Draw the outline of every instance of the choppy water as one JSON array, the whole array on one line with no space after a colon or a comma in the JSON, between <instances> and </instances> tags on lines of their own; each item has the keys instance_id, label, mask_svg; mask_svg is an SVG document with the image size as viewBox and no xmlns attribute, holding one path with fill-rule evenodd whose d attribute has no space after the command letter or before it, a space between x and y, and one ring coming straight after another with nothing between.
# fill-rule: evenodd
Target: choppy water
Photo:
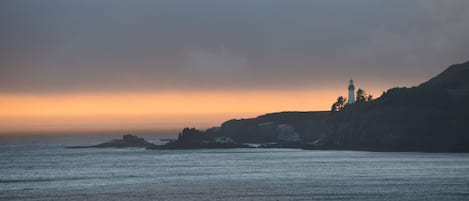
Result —
<instances>
[{"instance_id":1,"label":"choppy water","mask_svg":"<svg viewBox=\"0 0 469 201\"><path fill-rule=\"evenodd\" d=\"M469 200L469 154L425 153L391 153L340 151L309 151L285 149L172 150L168 151L135 149L64 149L59 146L0 146L0 200L436 200Z\"/></svg>"}]
</instances>

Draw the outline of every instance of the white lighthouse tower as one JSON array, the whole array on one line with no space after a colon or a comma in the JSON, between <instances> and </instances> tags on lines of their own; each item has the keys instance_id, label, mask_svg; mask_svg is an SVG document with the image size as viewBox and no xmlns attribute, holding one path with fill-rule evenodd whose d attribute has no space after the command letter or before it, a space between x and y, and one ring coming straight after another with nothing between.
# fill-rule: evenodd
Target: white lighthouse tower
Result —
<instances>
[{"instance_id":1,"label":"white lighthouse tower","mask_svg":"<svg viewBox=\"0 0 469 201\"><path fill-rule=\"evenodd\" d=\"M354 80L350 80L348 90L349 90L348 99L348 104L353 104L355 99L354 94L355 94L354 89L355 89L353 81Z\"/></svg>"}]
</instances>

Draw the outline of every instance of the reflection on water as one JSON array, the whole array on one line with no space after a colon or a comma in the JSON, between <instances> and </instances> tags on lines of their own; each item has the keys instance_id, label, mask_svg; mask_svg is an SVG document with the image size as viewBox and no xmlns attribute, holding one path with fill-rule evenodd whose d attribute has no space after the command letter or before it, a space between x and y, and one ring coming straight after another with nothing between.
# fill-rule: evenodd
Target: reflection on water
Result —
<instances>
[{"instance_id":1,"label":"reflection on water","mask_svg":"<svg viewBox=\"0 0 469 201\"><path fill-rule=\"evenodd\" d=\"M390 153L343 151L309 151L285 149L229 149L207 150L180 150L108 149L64 149L59 146L1 146L0 151L0 200L230 200L458 200L469 200L469 154L429 153Z\"/></svg>"}]
</instances>

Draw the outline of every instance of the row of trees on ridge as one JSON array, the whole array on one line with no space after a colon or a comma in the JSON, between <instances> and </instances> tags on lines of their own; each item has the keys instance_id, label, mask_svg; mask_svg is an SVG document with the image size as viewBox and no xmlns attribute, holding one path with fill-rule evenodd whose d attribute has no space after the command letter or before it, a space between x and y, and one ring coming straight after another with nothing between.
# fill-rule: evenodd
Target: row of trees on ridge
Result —
<instances>
[{"instance_id":1,"label":"row of trees on ridge","mask_svg":"<svg viewBox=\"0 0 469 201\"><path fill-rule=\"evenodd\" d=\"M359 88L356 93L356 99L354 103L362 103L369 102L373 100L373 96L371 94L367 94L363 89ZM331 110L332 112L336 112L341 110L345 108L348 104L347 102L347 98L342 97L344 96L339 96L337 99L337 101L333 103Z\"/></svg>"}]
</instances>

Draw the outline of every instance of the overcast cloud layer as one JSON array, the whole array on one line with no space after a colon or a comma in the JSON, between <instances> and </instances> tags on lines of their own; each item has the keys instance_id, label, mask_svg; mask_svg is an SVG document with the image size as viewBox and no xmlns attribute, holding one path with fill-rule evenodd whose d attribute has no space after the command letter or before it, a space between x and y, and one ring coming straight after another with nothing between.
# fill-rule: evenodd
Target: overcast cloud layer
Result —
<instances>
[{"instance_id":1,"label":"overcast cloud layer","mask_svg":"<svg viewBox=\"0 0 469 201\"><path fill-rule=\"evenodd\" d=\"M165 1L116 1L112 0L88 1L14 1L2 0L0 4L0 93L19 93L121 91L200 90L291 89L336 86L342 86L351 78L369 85L398 85L412 83L417 84L435 75L451 64L469 60L469 0L376 1L336 1L332 0L316 1L233 0Z\"/></svg>"}]
</instances>

